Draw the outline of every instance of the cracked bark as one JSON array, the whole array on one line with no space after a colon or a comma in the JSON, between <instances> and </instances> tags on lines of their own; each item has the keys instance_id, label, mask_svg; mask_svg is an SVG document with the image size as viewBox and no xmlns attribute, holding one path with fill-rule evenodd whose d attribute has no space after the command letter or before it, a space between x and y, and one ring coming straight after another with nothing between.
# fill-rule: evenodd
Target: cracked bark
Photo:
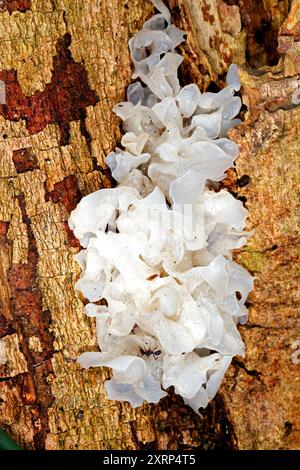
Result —
<instances>
[{"instance_id":1,"label":"cracked bark","mask_svg":"<svg viewBox=\"0 0 300 470\"><path fill-rule=\"evenodd\" d=\"M297 287L297 196L300 110L291 99L299 93L299 0L259 1L255 10L250 0L169 0L175 22L188 32L188 41L181 49L185 59L180 73L183 84L193 80L203 89L219 87L230 62L238 62L241 71L244 123L231 133L242 149L236 165L222 184L243 201L250 211L248 228L255 231L247 248L236 253L236 259L256 276L255 289L249 298L250 322L240 329L246 344L247 356L235 359L217 397L204 412L202 421L172 393L157 406L145 405L133 411L129 405L106 401L103 384L110 372L106 369L82 371L75 362L78 353L96 348L93 321L84 317L82 300L72 287L79 273L73 259L79 245L67 225L69 213L81 197L101 187L110 187L111 181L103 163L105 155L120 141L119 123L111 110L113 104L123 99L131 74L127 42L153 10L151 4L137 0L106 1L90 0L85 2L36 0L28 1L0 2L0 39L5 45L1 57L0 78L6 82L7 105L0 107L0 338L6 357L0 356L0 425L25 448L68 449L230 449L291 449L299 447L299 423L295 406L300 394L296 379L297 367L291 360L293 341L300 337L297 309L299 298Z\"/></svg>"}]
</instances>

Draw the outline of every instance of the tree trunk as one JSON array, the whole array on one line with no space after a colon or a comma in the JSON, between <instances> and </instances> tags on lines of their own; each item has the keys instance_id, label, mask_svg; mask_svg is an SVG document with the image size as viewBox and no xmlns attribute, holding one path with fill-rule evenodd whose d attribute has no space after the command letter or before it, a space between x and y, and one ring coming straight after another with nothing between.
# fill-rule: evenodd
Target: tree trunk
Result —
<instances>
[{"instance_id":1,"label":"tree trunk","mask_svg":"<svg viewBox=\"0 0 300 470\"><path fill-rule=\"evenodd\" d=\"M295 407L300 394L293 343L300 338L297 308L296 258L298 253L296 220L300 115L299 101L300 46L300 0L169 0L174 22L188 32L188 42L180 48L184 56L181 77L183 83L196 82L203 89L220 85L230 62L240 64L245 122L230 135L240 144L241 153L234 168L222 184L244 201L250 213L248 225L254 232L246 248L236 253L236 259L256 276L255 288L249 299L250 316L248 324L240 328L247 350L246 358L235 358L217 397L199 419L174 393L155 404L132 409L129 404L105 400L104 381L109 375L109 369L82 370L75 361L82 351L96 349L94 322L83 315L83 300L73 287L80 272L72 257L80 248L67 224L68 216L82 196L112 183L104 164L104 156L116 146L120 138L119 122L112 112L112 106L123 99L131 74L131 64L127 46L128 40L154 11L150 2L139 0L14 0L0 2L0 33L2 44L0 80L5 82L6 104L0 105L0 364L0 424L22 447L30 449L299 449L299 424Z\"/></svg>"}]
</instances>

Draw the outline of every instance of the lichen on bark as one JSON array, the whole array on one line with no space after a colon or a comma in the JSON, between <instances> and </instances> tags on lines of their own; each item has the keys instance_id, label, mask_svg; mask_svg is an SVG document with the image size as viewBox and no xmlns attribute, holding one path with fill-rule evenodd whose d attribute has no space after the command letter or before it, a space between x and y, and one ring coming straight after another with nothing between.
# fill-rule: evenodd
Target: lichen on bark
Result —
<instances>
[{"instance_id":1,"label":"lichen on bark","mask_svg":"<svg viewBox=\"0 0 300 470\"><path fill-rule=\"evenodd\" d=\"M256 278L255 288L249 300L250 314L249 323L240 329L248 350L245 358L238 358L230 369L219 395L199 419L172 393L158 405L145 405L133 411L127 403L107 402L103 385L110 372L106 369L82 371L76 363L77 356L84 350L93 350L96 346L93 321L83 315L83 301L73 287L79 273L73 259L79 245L66 225L69 214L82 196L112 183L104 164L104 157L120 140L119 122L112 112L112 105L124 98L132 70L126 42L153 12L150 2L117 0L75 2L71 0L33 0L29 2L14 2L15 11L1 8L0 40L3 44L0 66L0 79L8 81L8 106L0 109L0 336L5 347L6 360L0 367L0 425L26 449L162 449L217 448L266 449L299 447L299 425L295 409L300 387L294 379L297 366L291 363L291 343L300 337L297 309L296 259L299 255L296 213L298 201L295 194L299 178L297 160L299 149L299 107L292 100L299 86L299 0L294 0L289 10L289 2L284 0L258 2L260 7L253 11L251 0L169 0L175 23L187 31L187 43L182 46L184 61L181 71L182 83L194 81L203 89L220 85L229 64L235 60L240 66L244 107L244 123L231 134L240 146L241 156L223 184L245 201L250 213L249 228L255 230L248 247L235 254L238 261L252 271ZM263 35L266 20L274 36ZM278 35L279 51L275 50L271 39Z\"/></svg>"}]
</instances>

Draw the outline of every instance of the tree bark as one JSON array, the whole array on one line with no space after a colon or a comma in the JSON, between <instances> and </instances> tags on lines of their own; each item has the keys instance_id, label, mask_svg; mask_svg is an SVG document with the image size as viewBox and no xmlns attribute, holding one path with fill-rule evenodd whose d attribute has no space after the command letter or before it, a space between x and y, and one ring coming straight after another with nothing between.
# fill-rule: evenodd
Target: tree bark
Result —
<instances>
[{"instance_id":1,"label":"tree bark","mask_svg":"<svg viewBox=\"0 0 300 470\"><path fill-rule=\"evenodd\" d=\"M180 48L184 58L181 74L182 83L195 82L203 89L220 86L230 62L239 63L241 73L244 123L230 134L240 145L241 153L234 168L222 184L244 201L250 213L248 227L255 230L246 248L236 253L236 259L256 276L255 288L249 299L250 322L239 329L246 343L247 357L235 359L217 397L199 418L173 393L158 404L133 409L126 403L107 401L103 383L109 375L109 369L82 370L75 361L82 351L96 349L94 322L83 315L83 300L73 288L80 271L72 257L80 248L67 224L68 216L83 195L112 184L103 159L120 141L119 121L112 112L112 106L123 99L130 80L131 66L127 45L129 39L153 12L152 3L140 0L56 0L15 0L0 2L0 39L2 43L0 78L6 85L6 103L0 106L0 425L25 449L299 449L299 423L296 406L300 396L297 365L292 363L293 341L300 339L297 305L299 294L296 277L297 241L297 200L300 111L298 106L300 62L300 1L278 0L169 0L174 21L188 33L187 43Z\"/></svg>"}]
</instances>

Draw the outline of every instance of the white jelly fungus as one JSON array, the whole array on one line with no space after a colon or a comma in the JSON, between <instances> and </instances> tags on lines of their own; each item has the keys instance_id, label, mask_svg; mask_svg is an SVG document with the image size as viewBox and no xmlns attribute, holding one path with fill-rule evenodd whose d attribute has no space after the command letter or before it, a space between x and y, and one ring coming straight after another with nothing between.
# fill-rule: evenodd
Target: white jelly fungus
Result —
<instances>
[{"instance_id":1,"label":"white jelly fungus","mask_svg":"<svg viewBox=\"0 0 300 470\"><path fill-rule=\"evenodd\" d=\"M102 189L83 198L70 216L69 224L84 249L76 256L83 273L75 286L89 301L85 308L86 315L95 318L100 352L87 352L80 355L79 362L83 367L107 366L113 369L113 378L106 383L108 399L129 401L135 407L145 402L157 403L171 386L197 414L215 395L234 355L244 355L244 345L236 325L247 321L246 299L253 286L253 279L244 268L232 261L232 250L245 245L248 233L244 232L247 212L242 203L225 190L215 192L207 188L207 180L220 181L239 154L238 145L227 138L227 131L241 122L234 117L240 112L241 100L234 93L240 89L237 66L231 64L227 76L227 86L218 93L201 93L195 84L180 87L177 70L183 58L175 50L183 40L184 33L171 24L170 13L161 0L153 2L159 10L128 43L135 69L132 78L139 79L127 88L127 101L116 105L113 109L123 122L124 135L121 141L122 147L109 154L106 161L118 186L112 189ZM95 304L105 298L105 305Z\"/></svg>"}]
</instances>

